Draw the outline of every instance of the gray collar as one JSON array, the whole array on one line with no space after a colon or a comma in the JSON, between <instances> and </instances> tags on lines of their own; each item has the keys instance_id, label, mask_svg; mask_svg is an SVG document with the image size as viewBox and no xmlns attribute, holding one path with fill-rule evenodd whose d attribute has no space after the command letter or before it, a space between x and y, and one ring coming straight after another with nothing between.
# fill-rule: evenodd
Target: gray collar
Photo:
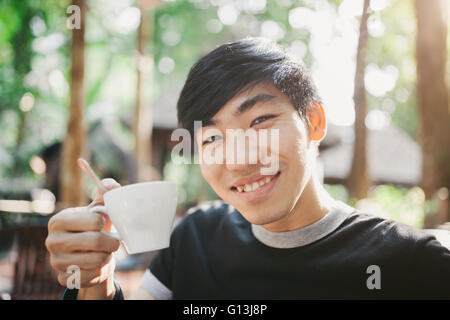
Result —
<instances>
[{"instance_id":1,"label":"gray collar","mask_svg":"<svg viewBox=\"0 0 450 320\"><path fill-rule=\"evenodd\" d=\"M283 232L273 232L269 231L260 225L251 224L252 231L254 235L259 241L268 246L276 248L293 248L307 245L324 237L334 231L355 209L340 201L336 201L330 211L323 217L319 220L309 225L299 229Z\"/></svg>"}]
</instances>

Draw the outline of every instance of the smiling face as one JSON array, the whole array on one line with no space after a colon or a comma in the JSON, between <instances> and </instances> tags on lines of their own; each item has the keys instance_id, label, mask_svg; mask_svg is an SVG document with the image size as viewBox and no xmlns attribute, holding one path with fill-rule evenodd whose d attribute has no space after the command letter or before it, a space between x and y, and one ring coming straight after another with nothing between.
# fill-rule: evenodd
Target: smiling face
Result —
<instances>
[{"instance_id":1,"label":"smiling face","mask_svg":"<svg viewBox=\"0 0 450 320\"><path fill-rule=\"evenodd\" d=\"M278 149L271 142L267 146L267 154L275 153L278 161L277 166L269 165L260 158L255 162L250 162L250 148L245 148L245 161L240 163L234 158L230 160L227 152L223 151L223 163L201 163L201 171L205 179L222 199L232 205L251 223L261 225L268 225L289 219L289 215L298 204L304 190L310 182L316 156L317 149L313 141L318 141L323 138L326 129L323 108L319 105L308 110L308 118L311 124L311 130L307 125L305 120L301 118L289 99L274 86L269 84L262 84L240 94L228 101L212 119L196 132L196 140L203 153L213 154L227 145L227 129L255 130L257 132L264 129L278 129ZM270 166L278 169L268 175L261 175L261 169ZM257 147L259 153L263 145L258 142ZM238 154L242 155L242 151L234 150Z\"/></svg>"}]
</instances>

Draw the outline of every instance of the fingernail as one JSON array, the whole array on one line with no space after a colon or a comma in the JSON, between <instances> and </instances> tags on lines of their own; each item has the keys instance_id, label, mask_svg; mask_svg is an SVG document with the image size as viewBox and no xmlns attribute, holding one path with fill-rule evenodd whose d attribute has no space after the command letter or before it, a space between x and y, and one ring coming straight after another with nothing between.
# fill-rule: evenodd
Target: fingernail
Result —
<instances>
[{"instance_id":1,"label":"fingernail","mask_svg":"<svg viewBox=\"0 0 450 320\"><path fill-rule=\"evenodd\" d=\"M114 179L110 178L106 178L102 180L102 184L106 187L111 186L119 185Z\"/></svg>"}]
</instances>

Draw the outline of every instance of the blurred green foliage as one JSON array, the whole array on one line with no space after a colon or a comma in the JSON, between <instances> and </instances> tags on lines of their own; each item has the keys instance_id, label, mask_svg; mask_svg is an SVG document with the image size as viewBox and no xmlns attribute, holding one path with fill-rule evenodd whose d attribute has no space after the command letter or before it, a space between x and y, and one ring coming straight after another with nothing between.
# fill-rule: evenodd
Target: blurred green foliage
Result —
<instances>
[{"instance_id":1,"label":"blurred green foliage","mask_svg":"<svg viewBox=\"0 0 450 320\"><path fill-rule=\"evenodd\" d=\"M371 189L368 198L357 201L356 199L350 199L346 187L342 185L330 185L328 184L324 186L331 196L352 206L357 208L363 212L380 216L387 219L391 219L400 222L411 225L417 228L423 228L425 217L429 214L437 213L438 208L438 204L437 200L426 200L425 195L422 189L418 187L406 188L388 184L376 186Z\"/></svg>"},{"instance_id":2,"label":"blurred green foliage","mask_svg":"<svg viewBox=\"0 0 450 320\"><path fill-rule=\"evenodd\" d=\"M342 202L347 203L349 202L349 195L347 190L345 186L340 184L325 184L324 186L328 193L335 199Z\"/></svg>"},{"instance_id":3,"label":"blurred green foliage","mask_svg":"<svg viewBox=\"0 0 450 320\"><path fill-rule=\"evenodd\" d=\"M186 165L182 165L176 164L177 159L172 159L168 157L163 173L165 180L173 182L177 185L178 203L180 204L179 209L183 211L188 209L192 206L202 201L220 199L203 177L200 171L200 167L198 164Z\"/></svg>"},{"instance_id":4,"label":"blurred green foliage","mask_svg":"<svg viewBox=\"0 0 450 320\"><path fill-rule=\"evenodd\" d=\"M66 11L70 0L29 0L23 1L1 0L0 8L0 176L35 176L28 164L30 158L51 143L63 139L67 114L69 77L70 73L70 31L65 27ZM343 1L300 1L268 0L265 5L254 8L240 9L235 22L229 25L221 23L218 12L222 2L205 0L179 0L163 2L153 11L146 12L150 21L149 37L145 51L154 58L146 91L148 101L152 101L163 93L172 91L181 85L193 63L202 55L221 43L242 37L261 35L263 23L270 22L282 35L277 38L279 43L288 47L296 40L305 43L304 64L312 66L316 58L310 48L311 33L306 29L292 28L288 17L294 8L303 7L314 11L330 6L336 13ZM86 32L86 121L88 126L95 121L110 117L130 119L134 102L136 69L135 60L137 26L124 23L127 11L137 5L135 1L99 1L88 1ZM368 39L367 63L374 63L381 68L392 64L400 71L395 88L381 97L369 96L369 107L382 109L389 113L393 122L415 137L417 129L417 116L415 90L414 38L415 22L412 1L391 0L386 8L373 14L373 21L379 19L384 28L382 35ZM24 115L19 107L21 99L26 92L32 93L35 99L35 107ZM133 136L119 132L115 138L121 141L124 149L130 151L133 145ZM168 74L159 70L159 62L166 57L172 59L175 67Z\"/></svg>"},{"instance_id":5,"label":"blurred green foliage","mask_svg":"<svg viewBox=\"0 0 450 320\"><path fill-rule=\"evenodd\" d=\"M392 185L382 185L375 188L372 198L375 202L379 203L382 207L389 215L391 219L403 222L422 229L425 216L425 195L422 189L418 187L414 187L410 189L398 188Z\"/></svg>"},{"instance_id":6,"label":"blurred green foliage","mask_svg":"<svg viewBox=\"0 0 450 320\"><path fill-rule=\"evenodd\" d=\"M45 41L44 37L53 34L60 29L60 24L65 22L64 15L68 1L48 1L44 0L24 1L2 0L0 4L0 157L0 176L9 176L36 177L30 169L28 162L33 155L40 152L43 146L49 142L47 139L42 139L41 128L44 122L49 125L48 130L52 129L50 116L54 110L50 109L36 108L25 112L20 109L20 102L25 93L31 93L36 101L38 98L43 106L47 100L55 104L66 104L66 101L46 94L45 87L32 84L33 70L41 61L49 57L35 49L39 40ZM57 48L58 58L61 62L60 66L67 74L69 70L66 57L69 53L67 46L67 38L61 37Z\"/></svg>"},{"instance_id":7,"label":"blurred green foliage","mask_svg":"<svg viewBox=\"0 0 450 320\"><path fill-rule=\"evenodd\" d=\"M419 121L417 104L416 87L415 36L416 38L416 22L413 1L390 1L390 5L385 9L376 14L371 17L372 23L378 23L374 21L381 21L384 26L385 32L379 37L370 37L368 43L366 63L368 64L373 63L380 67L394 66L398 71L398 77L394 88L381 97L376 97L368 93L368 103L369 109L379 109L388 113L393 123L406 132L416 141Z\"/></svg>"},{"instance_id":8,"label":"blurred green foliage","mask_svg":"<svg viewBox=\"0 0 450 320\"><path fill-rule=\"evenodd\" d=\"M67 9L71 0L0 0L0 178L23 177L41 181L42 177L32 171L29 162L33 155L39 155L45 147L64 138L68 113L70 70L70 30L66 28ZM308 28L293 28L289 17L295 8L306 8L313 12L330 9L336 17L344 3L354 5L350 0L276 0L239 2L240 7L234 22L226 24L221 17L222 0L178 0L164 1L155 9L142 13L148 16L150 26L145 52L152 59L145 70L148 77L144 91L149 104L164 93L175 92L182 84L194 62L219 44L247 36L272 35L278 43L289 47L296 42L304 51L301 55L305 66L312 67L317 60ZM136 80L136 46L137 26L134 22L137 4L135 0L89 0L86 26L85 117L86 127L101 120L114 140L125 152L132 152L134 141L130 129L121 124L120 120L130 121L134 108ZM378 109L386 113L395 125L403 129L416 140L418 124L417 99L415 92L415 33L416 23L412 1L390 0L381 11L372 12L370 23L376 27L369 37L366 62L380 68L393 67L399 72L394 86L381 96L368 94L369 110ZM198 166L176 166L168 160L164 173L165 179L176 181L182 190L182 203L193 203L203 197L208 199L217 197L200 175ZM408 208L415 213L421 205L415 199L411 192L380 188L376 193L375 200L383 205L390 201L397 204L387 209L395 217L407 220L402 213ZM103 152L97 158L101 166L117 169L117 163L112 163L108 148L99 148ZM351 203L343 186L327 186L328 190L338 199ZM28 111L21 110L20 103L26 92L34 96L34 107ZM171 61L174 67L165 70L161 66L162 61ZM352 19L354 33L358 31L357 19ZM333 35L339 35L339 29L328 30ZM249 2L258 7L250 9Z\"/></svg>"}]
</instances>

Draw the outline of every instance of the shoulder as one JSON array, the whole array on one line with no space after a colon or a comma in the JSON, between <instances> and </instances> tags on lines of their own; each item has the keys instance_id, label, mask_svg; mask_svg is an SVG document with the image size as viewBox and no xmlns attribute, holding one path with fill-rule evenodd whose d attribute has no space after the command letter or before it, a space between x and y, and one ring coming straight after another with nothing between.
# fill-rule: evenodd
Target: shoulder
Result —
<instances>
[{"instance_id":1,"label":"shoulder","mask_svg":"<svg viewBox=\"0 0 450 320\"><path fill-rule=\"evenodd\" d=\"M384 285L383 294L405 297L436 298L449 297L450 292L448 286L450 279L450 251L436 239L436 237L423 230L418 229L406 224L357 211L348 216L342 227L346 246L352 248L352 254L357 253L358 257L364 266L369 265L376 265L380 268Z\"/></svg>"},{"instance_id":2,"label":"shoulder","mask_svg":"<svg viewBox=\"0 0 450 320\"><path fill-rule=\"evenodd\" d=\"M387 219L371 214L362 212L356 209L346 220L343 227L355 230L365 234L366 236L371 235L385 237L390 240L396 240L410 242L414 242L426 237L431 237L423 231L406 224L389 219Z\"/></svg>"},{"instance_id":3,"label":"shoulder","mask_svg":"<svg viewBox=\"0 0 450 320\"><path fill-rule=\"evenodd\" d=\"M431 248L440 247L441 251L449 250L440 244L434 236L424 231L403 223L355 210L352 214L350 214L341 227L342 231L353 235L357 238L364 239L364 242L368 242L388 248L400 250L406 250L415 255Z\"/></svg>"}]
</instances>

